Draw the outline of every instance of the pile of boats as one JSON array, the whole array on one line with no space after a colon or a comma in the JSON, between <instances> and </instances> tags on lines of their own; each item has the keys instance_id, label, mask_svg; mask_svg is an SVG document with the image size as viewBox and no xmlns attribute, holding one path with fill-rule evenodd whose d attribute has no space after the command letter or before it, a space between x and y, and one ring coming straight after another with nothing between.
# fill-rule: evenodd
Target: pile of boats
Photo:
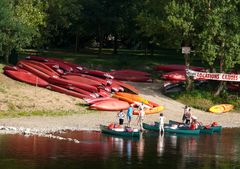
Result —
<instances>
[{"instance_id":1,"label":"pile of boats","mask_svg":"<svg viewBox=\"0 0 240 169\"><path fill-rule=\"evenodd\" d=\"M191 135L208 134L212 134L215 132L221 132L222 128L222 126L217 124L218 123L214 122L210 125L200 126L196 129L190 129L190 127L189 126L182 123L171 120L169 120L169 123L165 124L164 125L164 132L168 133L186 135ZM114 135L132 137L139 137L141 131L136 129L132 130L124 129L120 130L116 130L113 128L109 128L108 126L100 125L100 128L103 134L104 133ZM143 123L143 128L148 131L155 131L159 132L159 124L158 122L154 122L154 124L151 124Z\"/></svg>"},{"instance_id":2,"label":"pile of boats","mask_svg":"<svg viewBox=\"0 0 240 169\"><path fill-rule=\"evenodd\" d=\"M142 82L147 82L151 81L150 74L146 72L127 69L125 70L117 70L109 72L106 72L98 70L94 70L57 58L49 58L37 56L29 56L25 59L19 61L16 66L5 66L3 69L5 74L13 79L33 85L39 87L47 88L47 89L83 99L89 104L91 109L111 111L124 110L134 103L144 102L151 111L148 113L153 113L163 109L163 107L158 105L139 96L139 90L133 86L119 80L126 80Z\"/></svg>"},{"instance_id":3,"label":"pile of boats","mask_svg":"<svg viewBox=\"0 0 240 169\"><path fill-rule=\"evenodd\" d=\"M175 64L172 64L168 65L158 65L154 67L154 70L159 72L161 74L159 78L163 79L163 92L168 93L173 92L177 92L182 91L185 89L184 84L185 86L186 76L186 66L184 65ZM195 86L199 86L207 84L207 81L205 80L194 80ZM206 71L206 69L202 67L192 66L190 66L191 71L192 70L199 71Z\"/></svg>"}]
</instances>

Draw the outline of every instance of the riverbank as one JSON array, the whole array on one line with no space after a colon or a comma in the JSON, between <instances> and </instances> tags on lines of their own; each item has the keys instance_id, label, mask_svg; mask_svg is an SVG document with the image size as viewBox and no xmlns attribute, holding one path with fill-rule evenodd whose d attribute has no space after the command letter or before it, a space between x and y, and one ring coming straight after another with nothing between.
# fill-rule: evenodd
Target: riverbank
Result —
<instances>
[{"instance_id":1,"label":"riverbank","mask_svg":"<svg viewBox=\"0 0 240 169\"><path fill-rule=\"evenodd\" d=\"M9 118L11 117L0 118L0 125L2 128L1 133L10 133L14 132L19 133L23 133L28 130L38 133L52 133L57 131L66 130L100 130L99 127L100 124L108 124L113 122L117 122L116 116L117 112L93 111L86 113L86 108L83 108L77 104L85 104L81 99L74 99L75 102L68 101L67 104L74 106L74 107L69 107L69 110L73 110L77 112L73 114L61 116L39 116L19 117ZM144 96L145 98L153 101L165 107L166 108L162 111L167 120L165 121L172 120L180 121L182 116L183 110L184 105L169 98L163 95L160 90L160 85L158 81L153 83L130 83L137 87L141 91L140 95ZM199 110L192 108L192 114L198 117L198 120L205 124L210 124L215 121L224 127L230 128L235 127L240 127L240 113L234 112L230 112L222 114L215 114ZM53 92L55 96L56 93L60 97L56 100L42 96L40 99L46 98L52 100L52 107L56 107L55 103L57 104L61 104L62 109L68 109L65 104L66 99L73 99L72 97L62 94ZM158 120L159 114L155 114L151 115L147 115L144 122L151 123ZM138 116L134 116L132 123L133 127L139 127L136 125L137 117ZM9 127L17 130L4 130L4 127L7 128ZM46 92L52 92L45 89L40 89ZM48 107L50 106L47 104L45 105ZM75 108L76 105L79 109ZM40 90L39 88L36 90Z\"/></svg>"}]
</instances>

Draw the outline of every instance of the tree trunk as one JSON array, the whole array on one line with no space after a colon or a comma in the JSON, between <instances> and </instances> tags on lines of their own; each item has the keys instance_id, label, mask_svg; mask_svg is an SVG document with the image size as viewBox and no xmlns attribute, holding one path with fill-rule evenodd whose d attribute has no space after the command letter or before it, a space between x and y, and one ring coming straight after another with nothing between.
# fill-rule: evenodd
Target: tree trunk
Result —
<instances>
[{"instance_id":1,"label":"tree trunk","mask_svg":"<svg viewBox=\"0 0 240 169\"><path fill-rule=\"evenodd\" d=\"M215 97L220 95L220 94L224 89L224 87L226 83L222 81L219 83L219 84L218 88L216 92L214 94ZM221 54L220 59L220 71L219 69L220 73L223 73L223 68L224 60L224 56L225 55ZM223 50L224 46L224 43L222 43L221 47Z\"/></svg>"},{"instance_id":2,"label":"tree trunk","mask_svg":"<svg viewBox=\"0 0 240 169\"><path fill-rule=\"evenodd\" d=\"M192 79L191 81L190 77L187 76L186 79L187 77L186 82L186 90L188 91L192 89L192 84L193 86ZM184 54L185 61L186 69L189 69L190 65L190 61L189 54Z\"/></svg>"},{"instance_id":3,"label":"tree trunk","mask_svg":"<svg viewBox=\"0 0 240 169\"><path fill-rule=\"evenodd\" d=\"M224 90L226 83L227 82L221 81L219 84L218 88L216 92L214 94L215 97L219 96L222 91Z\"/></svg>"}]
</instances>

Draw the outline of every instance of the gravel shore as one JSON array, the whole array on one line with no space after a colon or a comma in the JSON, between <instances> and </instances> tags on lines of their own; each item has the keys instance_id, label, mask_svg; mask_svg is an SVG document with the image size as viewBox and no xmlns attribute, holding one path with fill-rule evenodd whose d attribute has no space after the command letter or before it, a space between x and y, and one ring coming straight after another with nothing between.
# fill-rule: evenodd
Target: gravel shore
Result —
<instances>
[{"instance_id":1,"label":"gravel shore","mask_svg":"<svg viewBox=\"0 0 240 169\"><path fill-rule=\"evenodd\" d=\"M99 130L99 124L107 124L118 121L116 117L117 112L110 112L96 111L91 113L85 114L80 114L82 113L66 116L42 116L35 116L15 118L4 118L0 119L0 133L23 133L27 131L38 133L50 133L63 130ZM137 86L141 91L140 95L144 96L145 98L153 101L165 107L163 111L166 121L173 120L180 121L183 113L183 109L184 105L169 98L161 94L159 84L155 83L132 83L132 85ZM231 112L222 114L215 114L207 112L202 111L192 108L191 112L195 116L197 116L199 121L200 121L204 124L209 124L215 121L224 127L232 128L233 127L240 127L240 113L235 112ZM159 114L154 114L152 115L147 115L144 120L144 122L151 123L158 120ZM137 116L134 116L132 122L133 127L138 128L138 126L136 126Z\"/></svg>"}]
</instances>

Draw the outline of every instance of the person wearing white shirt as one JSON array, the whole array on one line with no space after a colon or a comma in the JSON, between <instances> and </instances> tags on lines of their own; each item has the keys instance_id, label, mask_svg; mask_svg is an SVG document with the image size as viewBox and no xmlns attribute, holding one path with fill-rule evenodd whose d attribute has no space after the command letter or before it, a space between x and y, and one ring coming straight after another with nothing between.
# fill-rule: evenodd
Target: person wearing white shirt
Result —
<instances>
[{"instance_id":1,"label":"person wearing white shirt","mask_svg":"<svg viewBox=\"0 0 240 169\"><path fill-rule=\"evenodd\" d=\"M164 118L163 113L160 113L159 124L159 132L160 134L164 133L164 120L165 116Z\"/></svg>"}]
</instances>

